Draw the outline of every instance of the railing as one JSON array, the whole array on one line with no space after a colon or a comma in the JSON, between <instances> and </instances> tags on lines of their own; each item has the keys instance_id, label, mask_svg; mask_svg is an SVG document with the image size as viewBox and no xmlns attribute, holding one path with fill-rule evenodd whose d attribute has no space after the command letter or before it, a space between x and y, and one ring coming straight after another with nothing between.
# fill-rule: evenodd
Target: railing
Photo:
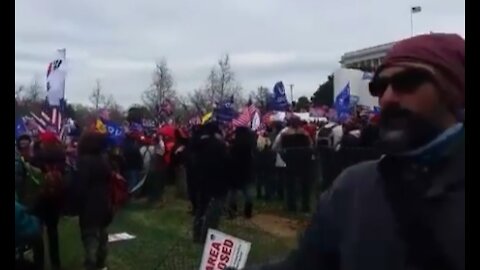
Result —
<instances>
[{"instance_id":1,"label":"railing","mask_svg":"<svg viewBox=\"0 0 480 270\"><path fill-rule=\"evenodd\" d=\"M350 147L342 148L336 152L332 147L319 146L317 149L317 155L321 168L322 174L321 189L323 190L329 187L338 175L345 169L351 166L359 163L364 161L373 160L379 159L381 156L381 152L374 148L358 147Z\"/></svg>"}]
</instances>

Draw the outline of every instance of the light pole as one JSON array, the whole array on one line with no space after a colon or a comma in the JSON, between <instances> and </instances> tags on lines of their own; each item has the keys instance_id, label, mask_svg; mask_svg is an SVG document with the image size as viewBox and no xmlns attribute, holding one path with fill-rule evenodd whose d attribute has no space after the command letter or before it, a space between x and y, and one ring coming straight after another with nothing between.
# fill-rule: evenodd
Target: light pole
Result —
<instances>
[{"instance_id":1,"label":"light pole","mask_svg":"<svg viewBox=\"0 0 480 270\"><path fill-rule=\"evenodd\" d=\"M289 84L290 88L290 90L291 102L295 101L293 99L293 90L294 84Z\"/></svg>"},{"instance_id":2,"label":"light pole","mask_svg":"<svg viewBox=\"0 0 480 270\"><path fill-rule=\"evenodd\" d=\"M410 15L411 19L410 21L411 31L411 37L413 37L414 30L413 25L413 14L421 12L421 6L412 6L410 12L411 10Z\"/></svg>"}]
</instances>

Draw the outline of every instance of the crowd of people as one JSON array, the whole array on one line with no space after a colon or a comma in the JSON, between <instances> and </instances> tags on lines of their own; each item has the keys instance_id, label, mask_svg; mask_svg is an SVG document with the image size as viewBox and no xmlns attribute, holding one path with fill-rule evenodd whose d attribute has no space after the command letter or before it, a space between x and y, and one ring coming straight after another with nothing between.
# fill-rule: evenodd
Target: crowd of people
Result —
<instances>
[{"instance_id":1,"label":"crowd of people","mask_svg":"<svg viewBox=\"0 0 480 270\"><path fill-rule=\"evenodd\" d=\"M22 253L22 248L27 245L33 250L35 269L43 269L43 243L40 231L43 224L47 229L47 240L51 266L55 269L61 269L58 234L59 217L63 215L78 215L81 237L85 253L85 269L106 269L108 238L107 229L113 218L118 205L112 202L112 178L125 180L125 188L131 199L145 198L156 207L164 203L165 186L170 182L176 183L177 196L190 200L193 219L193 242L204 243L208 228L218 228L222 216L234 219L238 214L238 194L242 195L244 201L242 214L246 218L252 217L254 210L254 190L258 200L282 200L287 211L310 213L316 179L322 179L321 194L315 214L298 247L286 260L275 265L264 265L263 269L465 269L464 192L464 40L455 35L431 34L416 37L397 43L376 72L370 86L371 93L379 98L382 111L380 115L357 113L345 123L323 122L306 123L293 115L284 122L273 122L257 132L248 127L230 128L215 121L187 128L170 126L149 137L136 131L128 133L122 145L113 144L106 135L87 126L78 137L72 136L66 146L52 133L46 132L35 138L25 135L16 139L15 209L16 227L15 234L16 250ZM323 148L335 153L350 148L381 149L382 158L350 167L338 175L327 175L329 158Z\"/></svg>"},{"instance_id":2,"label":"crowd of people","mask_svg":"<svg viewBox=\"0 0 480 270\"><path fill-rule=\"evenodd\" d=\"M346 123L333 126L322 122L308 123L292 115L286 122L278 121L269 123L265 129L255 132L249 127L233 127L214 121L186 128L169 124L162 127L153 135L131 130L120 145L111 142L106 134L99 131L95 124L71 135L67 143L63 142L53 132L45 132L36 137L25 134L16 139L16 193L20 211L31 214L46 226L51 265L60 270L58 231L59 218L63 215L78 215L85 252L85 264L88 269L96 269L105 263L107 244L107 228L114 214L111 198L111 174L116 173L124 179L131 199L145 199L155 206L163 205L165 185L175 183L178 198L190 200L193 219L193 241L199 243L204 243L208 228L217 228L223 212L229 218L235 218L238 213L238 195L242 195L244 203L242 212L245 218L251 218L253 213L254 189L258 200L273 201L284 201L287 212L296 212L299 196L302 212L309 213L311 209L312 188L317 176L314 169L318 156L315 148L321 146L331 148L365 146L363 127L375 126L375 117L363 118L358 115ZM36 264L43 265L43 245L33 245ZM334 133L339 127L341 132Z\"/></svg>"}]
</instances>

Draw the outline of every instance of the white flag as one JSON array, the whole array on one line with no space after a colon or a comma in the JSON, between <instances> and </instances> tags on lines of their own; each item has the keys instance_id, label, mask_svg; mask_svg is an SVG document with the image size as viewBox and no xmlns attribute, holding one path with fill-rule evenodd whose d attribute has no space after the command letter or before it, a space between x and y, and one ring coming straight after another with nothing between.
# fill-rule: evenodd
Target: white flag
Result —
<instances>
[{"instance_id":1,"label":"white flag","mask_svg":"<svg viewBox=\"0 0 480 270\"><path fill-rule=\"evenodd\" d=\"M49 105L54 106L60 106L60 100L64 98L65 90L65 79L66 73L65 69L66 53L66 49L58 49L55 58L49 63L47 71L46 79L46 83L47 97Z\"/></svg>"},{"instance_id":2,"label":"white flag","mask_svg":"<svg viewBox=\"0 0 480 270\"><path fill-rule=\"evenodd\" d=\"M417 13L421 12L422 8L421 10L421 6L415 6L411 8L411 13Z\"/></svg>"},{"instance_id":3,"label":"white flag","mask_svg":"<svg viewBox=\"0 0 480 270\"><path fill-rule=\"evenodd\" d=\"M251 125L251 129L255 131L259 128L261 123L260 116L258 111L256 111L253 117Z\"/></svg>"}]
</instances>

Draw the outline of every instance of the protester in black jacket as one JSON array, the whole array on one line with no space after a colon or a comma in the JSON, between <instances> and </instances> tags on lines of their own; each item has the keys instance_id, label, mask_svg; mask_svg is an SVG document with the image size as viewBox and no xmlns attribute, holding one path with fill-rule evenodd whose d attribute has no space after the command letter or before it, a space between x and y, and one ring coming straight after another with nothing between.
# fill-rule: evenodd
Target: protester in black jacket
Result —
<instances>
[{"instance_id":1,"label":"protester in black jacket","mask_svg":"<svg viewBox=\"0 0 480 270\"><path fill-rule=\"evenodd\" d=\"M244 216L248 218L252 217L253 205L253 198L250 187L253 181L253 172L254 162L253 157L256 145L255 140L255 134L247 127L236 127L234 134L234 138L231 143L230 148L230 167L232 186L229 196L229 208L230 216L234 217L237 207L237 203L236 199L238 190L241 192L245 201L244 212Z\"/></svg>"},{"instance_id":2,"label":"protester in black jacket","mask_svg":"<svg viewBox=\"0 0 480 270\"><path fill-rule=\"evenodd\" d=\"M187 186L188 196L191 203L191 213L193 216L196 212L197 207L196 207L200 191L199 177L198 170L198 156L199 144L201 136L201 131L200 126L193 126L191 133L191 137L187 145L186 163L187 179Z\"/></svg>"},{"instance_id":3,"label":"protester in black jacket","mask_svg":"<svg viewBox=\"0 0 480 270\"><path fill-rule=\"evenodd\" d=\"M370 123L369 122L361 131L360 141L360 146L363 147L375 147L377 142L379 138L379 130L377 125Z\"/></svg>"},{"instance_id":4,"label":"protester in black jacket","mask_svg":"<svg viewBox=\"0 0 480 270\"><path fill-rule=\"evenodd\" d=\"M106 149L107 140L105 135L97 133L88 133L83 135L80 140L78 149L79 155L77 166L78 170L79 187L78 188L80 204L79 211L79 221L82 240L85 253L85 269L100 269L104 267L106 262L108 238L107 227L111 223L113 216L109 194L111 171L107 154Z\"/></svg>"},{"instance_id":5,"label":"protester in black jacket","mask_svg":"<svg viewBox=\"0 0 480 270\"><path fill-rule=\"evenodd\" d=\"M171 166L174 170L174 175L176 190L176 194L178 198L185 199L189 197L188 193L187 180L187 171L186 167L189 153L188 142L189 141L187 136L184 132L179 129L175 129L175 144L171 156Z\"/></svg>"},{"instance_id":6,"label":"protester in black jacket","mask_svg":"<svg viewBox=\"0 0 480 270\"><path fill-rule=\"evenodd\" d=\"M193 237L195 242L204 242L205 240L208 228L217 228L219 224L223 203L229 189L229 185L227 175L227 167L228 163L227 146L216 123L207 123L200 132L200 137L195 150L197 178L199 190L196 207L196 211L194 220Z\"/></svg>"},{"instance_id":7,"label":"protester in black jacket","mask_svg":"<svg viewBox=\"0 0 480 270\"><path fill-rule=\"evenodd\" d=\"M126 136L124 143L123 155L125 159L125 177L127 181L129 192L139 183L140 179L141 172L143 168L143 159L141 154L139 144L135 139L135 138L130 135Z\"/></svg>"},{"instance_id":8,"label":"protester in black jacket","mask_svg":"<svg viewBox=\"0 0 480 270\"><path fill-rule=\"evenodd\" d=\"M282 157L286 164L287 179L286 184L286 202L288 211L292 212L296 212L297 208L297 190L300 190L302 209L303 212L310 212L310 199L312 179L311 180L312 150L312 142L310 137L301 125L301 122L299 118L294 117L289 120L288 126L280 135L280 140Z\"/></svg>"},{"instance_id":9,"label":"protester in black jacket","mask_svg":"<svg viewBox=\"0 0 480 270\"><path fill-rule=\"evenodd\" d=\"M263 266L261 270L287 270L300 269L345 270L358 269L363 270L446 269L465 270L465 131L462 120L458 118L458 112L464 110L465 74L465 40L456 34L431 34L418 36L396 43L386 57L382 66L377 70L370 86L372 94L379 97L379 102L382 109L380 121L380 145L387 154L378 161L372 161L353 166L342 173L327 192L321 196L317 210L298 247L286 260L275 265Z\"/></svg>"}]
</instances>

